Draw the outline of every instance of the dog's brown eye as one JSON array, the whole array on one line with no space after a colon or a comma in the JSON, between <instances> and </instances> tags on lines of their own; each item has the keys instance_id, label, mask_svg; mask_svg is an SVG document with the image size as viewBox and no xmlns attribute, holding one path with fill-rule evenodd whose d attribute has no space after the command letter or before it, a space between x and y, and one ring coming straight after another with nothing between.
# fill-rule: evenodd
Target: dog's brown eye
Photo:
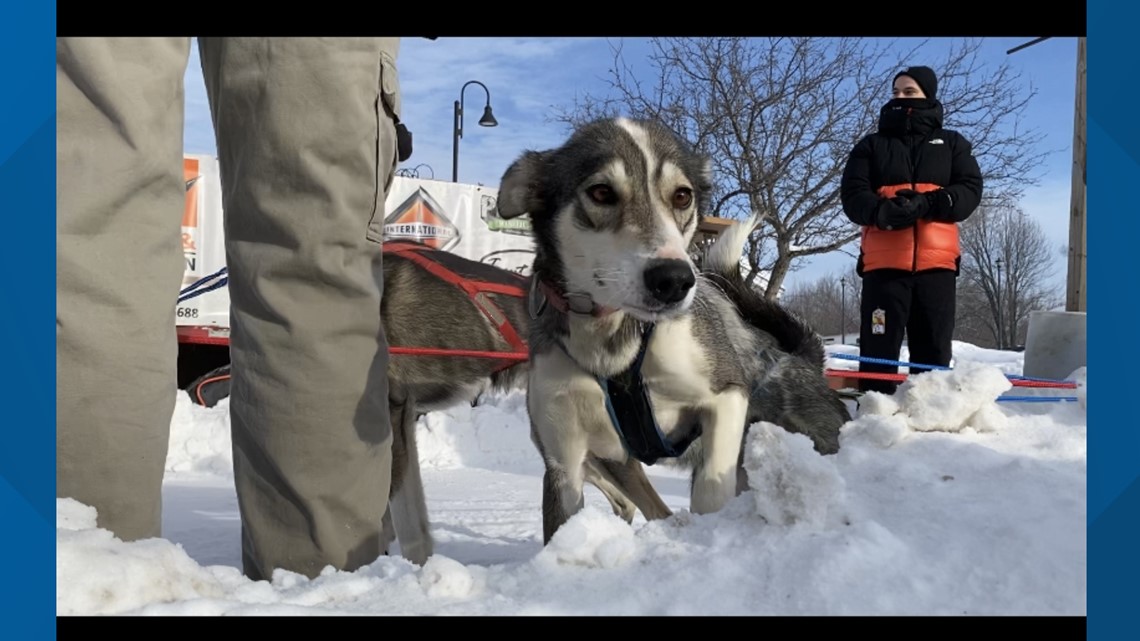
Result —
<instances>
[{"instance_id":1,"label":"dog's brown eye","mask_svg":"<svg viewBox=\"0 0 1140 641\"><path fill-rule=\"evenodd\" d=\"M678 188L673 195L673 206L678 209L685 209L692 203L693 195L691 190L687 188Z\"/></svg>"},{"instance_id":2,"label":"dog's brown eye","mask_svg":"<svg viewBox=\"0 0 1140 641\"><path fill-rule=\"evenodd\" d=\"M600 204L611 205L617 202L617 195L610 186L602 184L598 184L588 188L587 193L591 199Z\"/></svg>"}]
</instances>

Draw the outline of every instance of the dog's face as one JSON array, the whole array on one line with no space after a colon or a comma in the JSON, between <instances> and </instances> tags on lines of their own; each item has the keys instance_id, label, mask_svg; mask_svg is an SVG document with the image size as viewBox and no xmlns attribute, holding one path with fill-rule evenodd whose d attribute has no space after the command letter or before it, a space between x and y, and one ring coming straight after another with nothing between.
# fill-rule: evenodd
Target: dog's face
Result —
<instances>
[{"instance_id":1,"label":"dog's face","mask_svg":"<svg viewBox=\"0 0 1140 641\"><path fill-rule=\"evenodd\" d=\"M588 294L596 304L622 310L642 320L653 321L687 311L695 293L696 271L687 251L711 191L711 163L664 127L654 122L606 119L582 127L562 147L544 152L527 152L508 169L501 184L498 204L500 215L508 218L529 212L534 225L538 254L555 273L546 276L564 280L567 292Z\"/></svg>"}]
</instances>

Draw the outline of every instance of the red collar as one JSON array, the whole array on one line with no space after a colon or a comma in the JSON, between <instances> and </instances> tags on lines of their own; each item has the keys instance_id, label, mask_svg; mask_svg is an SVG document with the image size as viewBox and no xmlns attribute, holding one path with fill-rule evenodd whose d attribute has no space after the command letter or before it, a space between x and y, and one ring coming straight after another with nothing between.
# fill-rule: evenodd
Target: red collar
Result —
<instances>
[{"instance_id":1,"label":"red collar","mask_svg":"<svg viewBox=\"0 0 1140 641\"><path fill-rule=\"evenodd\" d=\"M618 311L618 309L595 304L588 294L572 293L566 293L546 280L536 278L537 283L544 301L537 306L535 316L540 315L546 301L550 302L556 309L564 313L573 313L581 315L589 315L595 317L603 317ZM536 294L532 288L532 298Z\"/></svg>"}]
</instances>

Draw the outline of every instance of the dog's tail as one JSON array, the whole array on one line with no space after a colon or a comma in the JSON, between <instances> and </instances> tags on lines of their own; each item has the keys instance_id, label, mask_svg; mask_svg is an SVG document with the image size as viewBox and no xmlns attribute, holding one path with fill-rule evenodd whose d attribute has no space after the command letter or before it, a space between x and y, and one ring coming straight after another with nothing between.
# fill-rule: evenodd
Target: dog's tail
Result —
<instances>
[{"instance_id":1,"label":"dog's tail","mask_svg":"<svg viewBox=\"0 0 1140 641\"><path fill-rule=\"evenodd\" d=\"M769 299L747 283L741 270L741 260L748 238L763 220L763 216L758 213L746 220L734 224L720 234L709 249L703 262L702 272L725 292L736 306L744 320L753 326L772 335L784 351L804 358L823 367L825 360L825 352L818 334L806 323L777 303Z\"/></svg>"},{"instance_id":2,"label":"dog's tail","mask_svg":"<svg viewBox=\"0 0 1140 641\"><path fill-rule=\"evenodd\" d=\"M762 216L757 213L745 221L735 223L721 233L709 249L705 258L705 271L720 274L740 274L740 262L748 239L752 232L761 224Z\"/></svg>"}]
</instances>

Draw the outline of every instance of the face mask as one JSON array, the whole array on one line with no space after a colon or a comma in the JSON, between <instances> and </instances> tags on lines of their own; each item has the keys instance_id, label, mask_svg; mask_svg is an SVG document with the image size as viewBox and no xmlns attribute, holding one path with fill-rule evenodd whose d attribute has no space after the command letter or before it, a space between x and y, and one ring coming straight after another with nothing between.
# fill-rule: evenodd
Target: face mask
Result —
<instances>
[{"instance_id":1,"label":"face mask","mask_svg":"<svg viewBox=\"0 0 1140 641\"><path fill-rule=\"evenodd\" d=\"M884 105L884 109L903 108L922 109L934 106L936 101L928 98L893 98Z\"/></svg>"}]
</instances>

